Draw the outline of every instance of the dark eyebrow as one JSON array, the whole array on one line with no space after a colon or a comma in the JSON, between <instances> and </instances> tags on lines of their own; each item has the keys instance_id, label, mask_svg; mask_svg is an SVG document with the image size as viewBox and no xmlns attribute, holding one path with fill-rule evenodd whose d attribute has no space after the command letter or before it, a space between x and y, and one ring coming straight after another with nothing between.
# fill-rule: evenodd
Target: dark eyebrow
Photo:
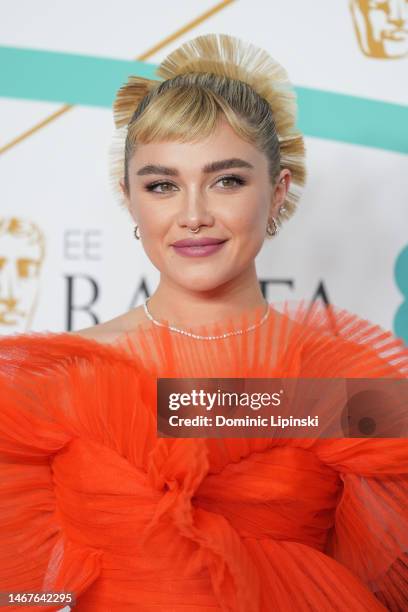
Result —
<instances>
[{"instance_id":1,"label":"dark eyebrow","mask_svg":"<svg viewBox=\"0 0 408 612\"><path fill-rule=\"evenodd\" d=\"M252 164L240 158L231 158L222 160L215 161L205 165L201 170L205 173L211 173L226 169L242 167L252 169L254 168ZM176 168L168 167L161 165L148 164L140 168L135 174L139 176L151 174L161 174L169 176L178 176L179 172Z\"/></svg>"}]
</instances>

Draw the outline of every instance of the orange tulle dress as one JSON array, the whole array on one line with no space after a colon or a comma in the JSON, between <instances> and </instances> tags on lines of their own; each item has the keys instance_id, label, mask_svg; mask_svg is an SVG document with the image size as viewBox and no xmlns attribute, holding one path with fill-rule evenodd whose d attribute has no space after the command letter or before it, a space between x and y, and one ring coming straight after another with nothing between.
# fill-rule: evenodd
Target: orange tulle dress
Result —
<instances>
[{"instance_id":1,"label":"orange tulle dress","mask_svg":"<svg viewBox=\"0 0 408 612\"><path fill-rule=\"evenodd\" d=\"M323 377L408 378L408 348L391 333L340 308L316 306L310 310L304 302L287 302L280 310L272 305L269 318L249 332L208 341L181 335L147 321L108 345L75 334L44 332L16 334L0 339L0 449L1 455L0 592L75 592L75 612L178 612L399 611L408 610L408 441L406 437L292 438L174 438L157 436L156 378L189 377ZM261 321L262 307L218 324L191 328L194 333L219 335ZM56 610L64 606L55 604L29 609Z\"/></svg>"}]
</instances>

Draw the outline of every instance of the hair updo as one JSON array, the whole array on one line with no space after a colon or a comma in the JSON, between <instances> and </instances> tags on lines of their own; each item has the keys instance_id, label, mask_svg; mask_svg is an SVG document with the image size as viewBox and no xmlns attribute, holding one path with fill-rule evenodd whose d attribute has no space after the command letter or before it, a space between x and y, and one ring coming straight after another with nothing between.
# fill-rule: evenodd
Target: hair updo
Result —
<instances>
[{"instance_id":1,"label":"hair updo","mask_svg":"<svg viewBox=\"0 0 408 612\"><path fill-rule=\"evenodd\" d=\"M273 184L284 167L291 171L292 182L284 203L285 211L279 213L276 219L279 226L295 212L301 189L304 185L306 176L304 159L305 153L303 135L295 129L296 117L296 95L284 68L264 50L231 36L223 34L208 34L194 39L185 43L165 58L156 71L161 81L132 76L118 91L113 105L116 134L111 150L111 176L116 193L120 193L119 180L124 180L125 188L129 194L128 164L138 144L168 140L184 142L193 142L209 136L213 132L220 116L224 116L236 133L256 147L267 156L270 179Z\"/></svg>"}]
</instances>

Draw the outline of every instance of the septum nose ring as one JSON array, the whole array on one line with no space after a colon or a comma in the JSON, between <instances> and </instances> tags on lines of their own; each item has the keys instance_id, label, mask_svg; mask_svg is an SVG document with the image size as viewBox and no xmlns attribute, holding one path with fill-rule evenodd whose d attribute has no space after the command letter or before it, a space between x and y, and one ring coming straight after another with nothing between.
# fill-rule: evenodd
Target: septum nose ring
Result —
<instances>
[{"instance_id":1,"label":"septum nose ring","mask_svg":"<svg viewBox=\"0 0 408 612\"><path fill-rule=\"evenodd\" d=\"M200 227L197 227L197 228L193 230L193 229L190 228L189 231L193 233L197 233L199 231Z\"/></svg>"}]
</instances>

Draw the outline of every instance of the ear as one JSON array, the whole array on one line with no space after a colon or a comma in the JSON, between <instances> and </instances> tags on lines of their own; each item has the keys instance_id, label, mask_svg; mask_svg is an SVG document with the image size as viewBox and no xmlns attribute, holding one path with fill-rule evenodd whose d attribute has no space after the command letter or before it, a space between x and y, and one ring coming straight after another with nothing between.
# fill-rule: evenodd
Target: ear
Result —
<instances>
[{"instance_id":1,"label":"ear","mask_svg":"<svg viewBox=\"0 0 408 612\"><path fill-rule=\"evenodd\" d=\"M130 204L130 195L128 191L126 189L125 183L123 177L119 182L119 184L123 199L122 203L133 223L138 223L135 217L135 215Z\"/></svg>"},{"instance_id":2,"label":"ear","mask_svg":"<svg viewBox=\"0 0 408 612\"><path fill-rule=\"evenodd\" d=\"M291 181L291 173L289 169L285 168L281 170L275 182L273 189L270 210L270 217L278 218L279 213L279 209L284 203L286 199L288 191L290 187Z\"/></svg>"},{"instance_id":3,"label":"ear","mask_svg":"<svg viewBox=\"0 0 408 612\"><path fill-rule=\"evenodd\" d=\"M123 177L119 182L121 192L126 204L128 209L130 209L130 195L127 190L125 184Z\"/></svg>"}]
</instances>

